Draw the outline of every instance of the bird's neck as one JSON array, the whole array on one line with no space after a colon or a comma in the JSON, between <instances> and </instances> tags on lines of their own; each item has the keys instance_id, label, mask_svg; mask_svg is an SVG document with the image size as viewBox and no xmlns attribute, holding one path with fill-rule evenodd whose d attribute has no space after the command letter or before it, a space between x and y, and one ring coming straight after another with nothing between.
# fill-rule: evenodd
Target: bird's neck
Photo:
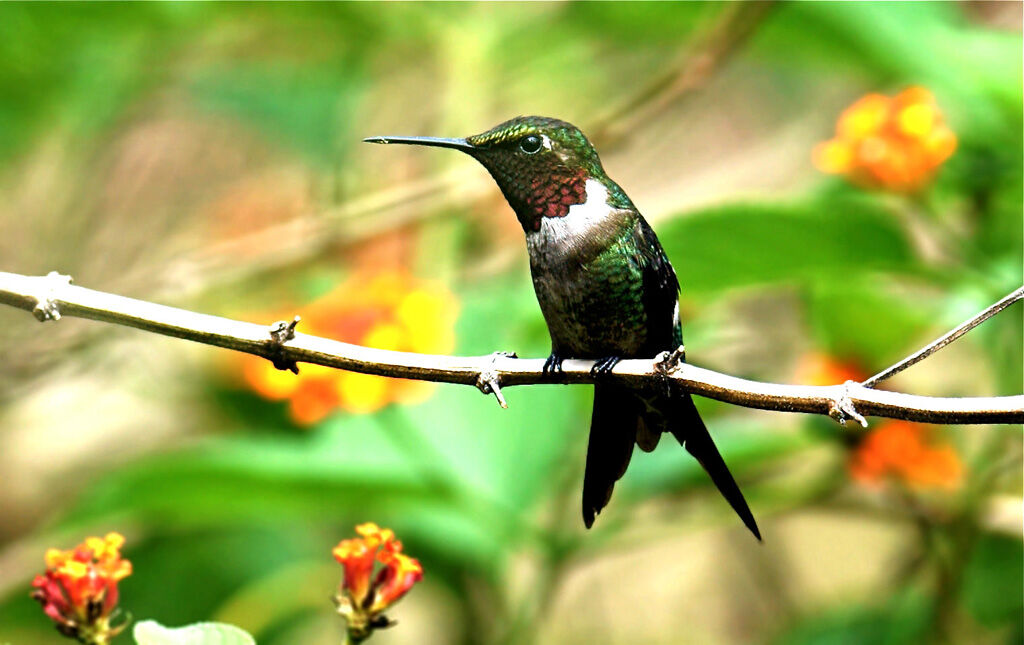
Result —
<instances>
[{"instance_id":1,"label":"bird's neck","mask_svg":"<svg viewBox=\"0 0 1024 645\"><path fill-rule=\"evenodd\" d=\"M636 212L631 203L625 208L617 204L616 192L622 193L616 185L611 191L605 182L593 177L589 177L582 181L582 199L557 210L558 215L544 215L537 218L535 227L526 228L527 245L533 262L545 264L552 262L586 262L593 256L609 246L627 230L635 220Z\"/></svg>"}]
</instances>

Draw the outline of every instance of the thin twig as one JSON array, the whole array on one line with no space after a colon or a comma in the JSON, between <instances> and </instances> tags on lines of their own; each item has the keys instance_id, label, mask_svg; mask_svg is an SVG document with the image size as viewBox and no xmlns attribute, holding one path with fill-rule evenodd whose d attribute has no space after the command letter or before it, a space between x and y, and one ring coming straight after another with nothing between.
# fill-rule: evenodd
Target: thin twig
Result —
<instances>
[{"instance_id":1,"label":"thin twig","mask_svg":"<svg viewBox=\"0 0 1024 645\"><path fill-rule=\"evenodd\" d=\"M680 57L678 63L669 67L608 112L594 120L590 127L592 140L606 147L615 145L636 128L647 124L680 98L704 86L717 70L746 43L776 4L773 0L730 3L718 10L715 20L706 29L698 31L696 37Z\"/></svg>"},{"instance_id":2,"label":"thin twig","mask_svg":"<svg viewBox=\"0 0 1024 645\"><path fill-rule=\"evenodd\" d=\"M948 345L979 325L1024 297L1024 287L1021 287L999 301L913 354L869 378L861 383L864 387L872 387L909 367Z\"/></svg>"},{"instance_id":3,"label":"thin twig","mask_svg":"<svg viewBox=\"0 0 1024 645\"><path fill-rule=\"evenodd\" d=\"M870 389L852 381L834 386L806 386L765 383L738 378L684 363L666 369L663 358L623 360L610 375L595 376L591 373L592 361L567 360L557 377L543 374L543 359L520 359L498 355L463 357L406 353L369 348L299 333L283 343L268 342L269 327L183 310L75 286L58 274L36 277L0 272L0 302L32 312L42 301L61 315L104 321L245 352L284 363L305 362L370 374L410 379L463 384L478 387L482 375L504 387L545 383L594 383L596 379L614 379L632 387L651 386L669 379L681 390L746 407L781 411L836 415L836 409L855 409L859 414L938 423L1024 423L1024 395L996 397L950 398L929 397Z\"/></svg>"}]
</instances>

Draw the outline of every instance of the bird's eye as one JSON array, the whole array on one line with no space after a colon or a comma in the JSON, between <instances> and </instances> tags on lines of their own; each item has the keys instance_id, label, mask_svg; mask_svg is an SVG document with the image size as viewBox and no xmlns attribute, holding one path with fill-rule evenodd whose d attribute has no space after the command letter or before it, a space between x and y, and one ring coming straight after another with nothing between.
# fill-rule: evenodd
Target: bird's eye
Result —
<instances>
[{"instance_id":1,"label":"bird's eye","mask_svg":"<svg viewBox=\"0 0 1024 645\"><path fill-rule=\"evenodd\" d=\"M528 135L519 141L519 146L522 151L528 154L532 154L538 152L542 145L541 138L535 135Z\"/></svg>"}]
</instances>

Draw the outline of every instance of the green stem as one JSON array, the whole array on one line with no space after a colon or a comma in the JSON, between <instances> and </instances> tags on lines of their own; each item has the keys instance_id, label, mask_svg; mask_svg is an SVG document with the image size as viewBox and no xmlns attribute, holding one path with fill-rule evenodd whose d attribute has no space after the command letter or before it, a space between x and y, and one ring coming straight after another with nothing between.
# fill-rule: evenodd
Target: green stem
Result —
<instances>
[{"instance_id":1,"label":"green stem","mask_svg":"<svg viewBox=\"0 0 1024 645\"><path fill-rule=\"evenodd\" d=\"M346 629L344 635L342 642L342 645L358 645L368 639L368 636L364 637L357 637L353 635Z\"/></svg>"},{"instance_id":2,"label":"green stem","mask_svg":"<svg viewBox=\"0 0 1024 645\"><path fill-rule=\"evenodd\" d=\"M531 585L529 594L521 601L508 628L500 642L510 645L536 642L541 623L552 605L552 601L565 571L578 552L582 542L576 538L578 515L576 510L578 481L581 474L574 469L565 469L562 475L551 483L555 493L552 498L551 511L544 532L546 538L542 545L544 555L536 581ZM568 443L562 461L572 463L575 451L574 444Z\"/></svg>"},{"instance_id":3,"label":"green stem","mask_svg":"<svg viewBox=\"0 0 1024 645\"><path fill-rule=\"evenodd\" d=\"M113 636L120 632L120 628L111 629L109 617L101 617L94 622L85 624L78 627L76 640L85 645L109 645Z\"/></svg>"},{"instance_id":4,"label":"green stem","mask_svg":"<svg viewBox=\"0 0 1024 645\"><path fill-rule=\"evenodd\" d=\"M979 517L985 500L998 480L999 475L1005 464L998 458L1006 453L1005 446L1008 437L1006 433L994 431L970 466L977 471L974 476L967 479L960 502L960 511L954 519L945 526L928 526L936 558L938 573L929 642L954 643L954 626L956 618L956 602L970 556L982 533Z\"/></svg>"}]
</instances>

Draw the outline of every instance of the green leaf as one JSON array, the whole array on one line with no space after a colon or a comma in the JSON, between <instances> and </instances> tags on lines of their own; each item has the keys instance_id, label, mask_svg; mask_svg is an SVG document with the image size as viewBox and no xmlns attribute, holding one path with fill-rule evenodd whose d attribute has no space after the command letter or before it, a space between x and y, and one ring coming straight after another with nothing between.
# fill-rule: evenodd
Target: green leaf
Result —
<instances>
[{"instance_id":1,"label":"green leaf","mask_svg":"<svg viewBox=\"0 0 1024 645\"><path fill-rule=\"evenodd\" d=\"M851 279L837 284L820 283L806 291L805 298L807 317L819 347L830 355L853 361L866 370L872 372L879 370L911 352L944 331L943 325L935 325L944 301L930 294L903 293L893 288L879 288L890 284L883 281Z\"/></svg>"},{"instance_id":2,"label":"green leaf","mask_svg":"<svg viewBox=\"0 0 1024 645\"><path fill-rule=\"evenodd\" d=\"M778 283L816 283L848 279L852 276L882 271L915 272L916 261L908 240L897 220L874 200L850 194L838 194L801 203L764 204L760 203L730 204L690 213L659 226L658 234L677 273L685 298L699 293L716 294L727 288Z\"/></svg>"},{"instance_id":3,"label":"green leaf","mask_svg":"<svg viewBox=\"0 0 1024 645\"><path fill-rule=\"evenodd\" d=\"M922 85L934 91L959 138L996 143L1019 151L1021 95L1020 61L1022 49L1020 34L981 28L954 3L926 2L857 3L829 3L797 2L778 7L772 19L765 22L752 42L752 55L761 64L784 65L790 75L799 78L826 72L831 77L860 81L862 88L851 91L850 102L863 91L893 92L909 85Z\"/></svg>"},{"instance_id":4,"label":"green leaf","mask_svg":"<svg viewBox=\"0 0 1024 645\"><path fill-rule=\"evenodd\" d=\"M269 517L313 518L332 517L400 498L412 501L433 495L418 475L408 467L407 457L398 452L372 417L348 417L344 428L321 428L313 437L231 437L200 442L190 449L153 457L112 473L98 483L64 519L64 525L126 515L183 526L219 526Z\"/></svg>"},{"instance_id":5,"label":"green leaf","mask_svg":"<svg viewBox=\"0 0 1024 645\"><path fill-rule=\"evenodd\" d=\"M202 106L244 119L284 145L293 146L326 164L336 160L351 143L350 128L360 81L359 64L355 61L336 61L330 66L304 66L279 64L219 66L202 71L193 82L192 91Z\"/></svg>"},{"instance_id":6,"label":"green leaf","mask_svg":"<svg viewBox=\"0 0 1024 645\"><path fill-rule=\"evenodd\" d=\"M759 423L739 422L722 418L715 418L709 420L715 442L734 475L739 475L745 470L804 449L813 442L805 433L788 432ZM627 496L641 499L701 486L712 487L712 483L698 462L676 442L673 437L666 435L652 454L635 453L630 468L628 477L624 478L621 485Z\"/></svg>"},{"instance_id":7,"label":"green leaf","mask_svg":"<svg viewBox=\"0 0 1024 645\"><path fill-rule=\"evenodd\" d=\"M327 596L334 585L329 576L314 572L309 565L316 563L334 574L334 581L340 580L341 571L330 554L330 549L341 538L351 536L353 525L363 517L342 514L325 518L317 525L305 522L278 522L271 519L243 523L226 521L222 526L192 529L154 523L152 534L132 540L130 547L133 575L122 584L123 598L130 598L130 609L135 616L154 618L167 625L182 625L202 620L217 620L242 627L258 638L277 620L287 613L302 610L295 605L304 597L307 606L329 607ZM273 612L226 612L234 596L250 585L286 570L302 570L306 576L289 597L290 609L279 607Z\"/></svg>"},{"instance_id":8,"label":"green leaf","mask_svg":"<svg viewBox=\"0 0 1024 645\"><path fill-rule=\"evenodd\" d=\"M231 625L209 622L199 623L177 628L166 628L153 620L138 622L133 629L133 635L138 645L255 645L255 640L245 631Z\"/></svg>"},{"instance_id":9,"label":"green leaf","mask_svg":"<svg viewBox=\"0 0 1024 645\"><path fill-rule=\"evenodd\" d=\"M719 14L729 9L725 6L702 3L646 3L640 6L630 3L611 3L570 3L564 9L566 19L549 26L548 43L553 35L557 43L558 30L579 29L581 33L599 39L604 43L612 43L634 47L648 47L665 42L676 46L690 37L694 28L701 24L701 20L710 20L713 14Z\"/></svg>"},{"instance_id":10,"label":"green leaf","mask_svg":"<svg viewBox=\"0 0 1024 645\"><path fill-rule=\"evenodd\" d=\"M846 608L823 614L813 615L796 625L779 638L773 641L773 645L861 645L867 643L875 645L910 645L920 643L928 624L929 606L922 598L912 595L897 595L880 608L858 607Z\"/></svg>"},{"instance_id":11,"label":"green leaf","mask_svg":"<svg viewBox=\"0 0 1024 645\"><path fill-rule=\"evenodd\" d=\"M1024 585L1024 545L1019 538L986 535L978 542L967 564L962 591L962 602L970 614L982 625L993 627L1012 621L1020 622L1024 613L1024 599L1020 593Z\"/></svg>"}]
</instances>

